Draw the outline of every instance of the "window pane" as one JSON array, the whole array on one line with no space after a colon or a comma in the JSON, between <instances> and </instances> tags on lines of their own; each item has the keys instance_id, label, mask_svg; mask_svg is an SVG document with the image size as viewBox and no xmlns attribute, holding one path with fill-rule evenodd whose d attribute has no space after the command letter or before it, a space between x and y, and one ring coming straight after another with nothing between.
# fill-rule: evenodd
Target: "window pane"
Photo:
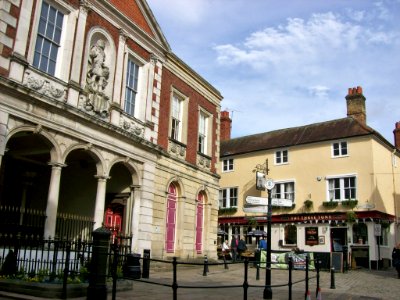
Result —
<instances>
[{"instance_id":1,"label":"window pane","mask_svg":"<svg viewBox=\"0 0 400 300\"><path fill-rule=\"evenodd\" d=\"M42 5L41 15L38 30L38 34L35 47L35 53L33 63L33 65L43 71L53 75L55 74L56 65L61 35L63 19L63 14L53 7L49 5L45 2L43 2ZM55 25L56 21L59 26L56 30Z\"/></svg>"}]
</instances>

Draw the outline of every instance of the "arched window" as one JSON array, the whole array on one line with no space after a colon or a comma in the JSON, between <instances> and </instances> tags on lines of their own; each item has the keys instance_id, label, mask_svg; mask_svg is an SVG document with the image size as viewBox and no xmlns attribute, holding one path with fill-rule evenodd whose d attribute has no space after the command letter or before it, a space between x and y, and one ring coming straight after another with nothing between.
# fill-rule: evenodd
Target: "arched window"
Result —
<instances>
[{"instance_id":1,"label":"arched window","mask_svg":"<svg viewBox=\"0 0 400 300\"><path fill-rule=\"evenodd\" d=\"M166 252L170 252L168 253L174 252L175 242L176 219L177 203L177 189L175 185L171 184L168 189L167 204L166 221L166 225L165 246Z\"/></svg>"},{"instance_id":2,"label":"arched window","mask_svg":"<svg viewBox=\"0 0 400 300\"><path fill-rule=\"evenodd\" d=\"M204 202L205 198L204 193L199 193L197 198L196 213L196 242L195 240L197 254L202 252L203 238L203 234L204 214Z\"/></svg>"},{"instance_id":3,"label":"arched window","mask_svg":"<svg viewBox=\"0 0 400 300\"><path fill-rule=\"evenodd\" d=\"M284 244L287 245L296 245L297 243L297 227L294 225L286 225L284 229Z\"/></svg>"}]
</instances>

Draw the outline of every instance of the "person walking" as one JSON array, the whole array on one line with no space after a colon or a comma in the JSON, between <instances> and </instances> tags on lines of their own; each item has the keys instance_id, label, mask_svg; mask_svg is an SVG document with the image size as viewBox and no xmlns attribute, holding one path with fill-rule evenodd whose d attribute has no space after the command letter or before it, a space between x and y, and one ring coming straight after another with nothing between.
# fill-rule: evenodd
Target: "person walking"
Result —
<instances>
[{"instance_id":1,"label":"person walking","mask_svg":"<svg viewBox=\"0 0 400 300\"><path fill-rule=\"evenodd\" d=\"M267 250L267 243L265 239L263 238L265 237L261 237L260 241L259 242L259 249L262 250Z\"/></svg>"},{"instance_id":2,"label":"person walking","mask_svg":"<svg viewBox=\"0 0 400 300\"><path fill-rule=\"evenodd\" d=\"M242 257L242 253L246 251L247 249L246 243L243 238L242 236L241 239L239 241L237 249L239 259L240 261Z\"/></svg>"},{"instance_id":3,"label":"person walking","mask_svg":"<svg viewBox=\"0 0 400 300\"><path fill-rule=\"evenodd\" d=\"M396 269L398 276L399 280L400 278L400 242L393 248L392 255L393 265Z\"/></svg>"},{"instance_id":4,"label":"person walking","mask_svg":"<svg viewBox=\"0 0 400 300\"><path fill-rule=\"evenodd\" d=\"M238 242L235 236L233 234L231 242L231 251L232 261L235 262L236 262L237 254L237 250Z\"/></svg>"}]
</instances>

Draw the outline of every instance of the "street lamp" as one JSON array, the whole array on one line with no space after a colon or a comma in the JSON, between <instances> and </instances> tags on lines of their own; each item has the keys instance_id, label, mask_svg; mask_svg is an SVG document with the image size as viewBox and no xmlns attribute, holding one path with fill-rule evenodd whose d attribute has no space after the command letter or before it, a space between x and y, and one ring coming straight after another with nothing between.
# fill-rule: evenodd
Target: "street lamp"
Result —
<instances>
[{"instance_id":1,"label":"street lamp","mask_svg":"<svg viewBox=\"0 0 400 300\"><path fill-rule=\"evenodd\" d=\"M264 178L269 174L268 162L268 158L264 164L259 164L255 167L256 175L256 190L267 190L268 194L268 199L267 222L267 248L266 265L265 288L263 294L263 299L272 299L271 276L271 229L272 207L272 189L274 188L275 184L272 179L268 178Z\"/></svg>"},{"instance_id":2,"label":"street lamp","mask_svg":"<svg viewBox=\"0 0 400 300\"><path fill-rule=\"evenodd\" d=\"M272 179L267 179L265 183L265 188L267 189L268 193L268 200L267 223L267 251L266 264L266 268L265 287L263 295L263 299L272 299L271 278L271 229L272 207L272 190L275 184L274 183Z\"/></svg>"}]
</instances>

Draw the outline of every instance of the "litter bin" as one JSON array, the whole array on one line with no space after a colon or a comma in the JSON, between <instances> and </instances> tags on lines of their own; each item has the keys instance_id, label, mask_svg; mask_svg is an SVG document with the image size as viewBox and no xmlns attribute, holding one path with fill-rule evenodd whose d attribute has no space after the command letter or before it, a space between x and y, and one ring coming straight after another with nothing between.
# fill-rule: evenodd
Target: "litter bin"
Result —
<instances>
[{"instance_id":1,"label":"litter bin","mask_svg":"<svg viewBox=\"0 0 400 300\"><path fill-rule=\"evenodd\" d=\"M143 252L143 263L142 278L149 278L150 262L150 249L144 249Z\"/></svg>"},{"instance_id":2,"label":"litter bin","mask_svg":"<svg viewBox=\"0 0 400 300\"><path fill-rule=\"evenodd\" d=\"M140 261L141 255L136 253L132 253L134 254L128 254L126 257L126 261L123 267L123 274L125 278L132 279L140 279L141 277L141 270Z\"/></svg>"}]
</instances>

